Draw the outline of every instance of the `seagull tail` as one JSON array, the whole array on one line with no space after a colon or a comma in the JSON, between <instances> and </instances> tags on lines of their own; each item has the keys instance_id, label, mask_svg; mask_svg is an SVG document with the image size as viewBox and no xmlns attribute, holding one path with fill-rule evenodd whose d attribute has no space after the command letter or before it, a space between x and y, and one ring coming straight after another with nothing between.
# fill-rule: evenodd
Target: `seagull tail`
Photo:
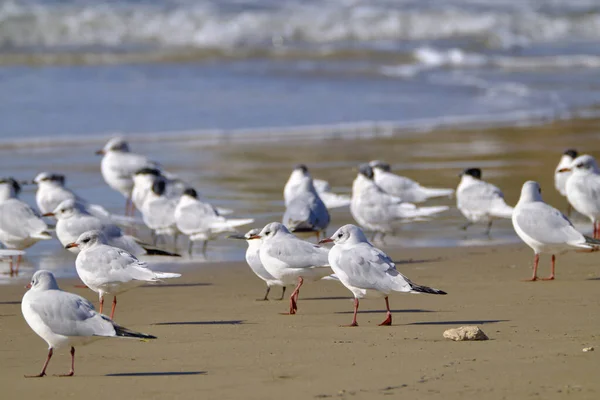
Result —
<instances>
[{"instance_id":1,"label":"seagull tail","mask_svg":"<svg viewBox=\"0 0 600 400\"><path fill-rule=\"evenodd\" d=\"M441 206L421 207L413 209L409 209L402 206L398 208L400 218L418 218L430 216L443 212L450 208L447 206Z\"/></svg>"},{"instance_id":2,"label":"seagull tail","mask_svg":"<svg viewBox=\"0 0 600 400\"><path fill-rule=\"evenodd\" d=\"M445 295L448 294L444 291L438 289L432 288L425 286L418 285L411 282L410 281L411 292L433 294L441 295Z\"/></svg>"},{"instance_id":3,"label":"seagull tail","mask_svg":"<svg viewBox=\"0 0 600 400\"><path fill-rule=\"evenodd\" d=\"M584 235L585 241L585 243L594 246L600 246L600 239L595 239Z\"/></svg>"},{"instance_id":4,"label":"seagull tail","mask_svg":"<svg viewBox=\"0 0 600 400\"><path fill-rule=\"evenodd\" d=\"M160 279L164 279L177 278L181 277L181 274L177 273L171 273L159 272L155 272L155 278Z\"/></svg>"},{"instance_id":5,"label":"seagull tail","mask_svg":"<svg viewBox=\"0 0 600 400\"><path fill-rule=\"evenodd\" d=\"M218 221L211 223L210 227L212 230L225 232L230 231L237 227L250 224L254 222L254 219L250 218L244 219L227 219L223 221Z\"/></svg>"},{"instance_id":6,"label":"seagull tail","mask_svg":"<svg viewBox=\"0 0 600 400\"><path fill-rule=\"evenodd\" d=\"M422 187L421 189L424 195L428 198L442 197L446 196L448 197L452 197L454 193L454 189L444 188L432 188Z\"/></svg>"},{"instance_id":7,"label":"seagull tail","mask_svg":"<svg viewBox=\"0 0 600 400\"><path fill-rule=\"evenodd\" d=\"M115 330L115 335L118 337L132 338L147 339L157 339L157 337L155 336L137 332L128 329L124 327L120 326L113 322L113 326Z\"/></svg>"},{"instance_id":8,"label":"seagull tail","mask_svg":"<svg viewBox=\"0 0 600 400\"><path fill-rule=\"evenodd\" d=\"M38 233L30 235L30 237L35 239L42 240L47 240L52 239L52 235L48 232L47 231L43 231Z\"/></svg>"},{"instance_id":9,"label":"seagull tail","mask_svg":"<svg viewBox=\"0 0 600 400\"><path fill-rule=\"evenodd\" d=\"M512 218L512 216L514 209L513 207L509 206L503 202L499 204L494 205L490 213L492 215L499 218Z\"/></svg>"}]
</instances>

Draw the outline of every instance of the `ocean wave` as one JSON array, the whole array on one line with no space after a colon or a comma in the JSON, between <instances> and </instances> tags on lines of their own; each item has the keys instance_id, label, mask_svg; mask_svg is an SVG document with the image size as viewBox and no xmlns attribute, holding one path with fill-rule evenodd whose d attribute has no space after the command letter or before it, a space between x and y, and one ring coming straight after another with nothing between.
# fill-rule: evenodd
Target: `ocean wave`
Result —
<instances>
[{"instance_id":1,"label":"ocean wave","mask_svg":"<svg viewBox=\"0 0 600 400\"><path fill-rule=\"evenodd\" d=\"M414 0L374 2L365 0L332 0L319 2L295 0L277 2L266 0L249 0L242 3L234 1L180 1L162 2L121 0L102 3L82 0L32 1L3 0L0 4L0 47L5 50L24 49L52 49L56 51L97 46L110 48L147 47L182 47L224 49L231 51L247 48L284 48L288 46L345 43L386 42L467 38L485 47L502 48L576 38L590 40L600 39L600 11L595 3L561 1L547 2L523 1L481 2L466 0L424 3Z\"/></svg>"}]
</instances>

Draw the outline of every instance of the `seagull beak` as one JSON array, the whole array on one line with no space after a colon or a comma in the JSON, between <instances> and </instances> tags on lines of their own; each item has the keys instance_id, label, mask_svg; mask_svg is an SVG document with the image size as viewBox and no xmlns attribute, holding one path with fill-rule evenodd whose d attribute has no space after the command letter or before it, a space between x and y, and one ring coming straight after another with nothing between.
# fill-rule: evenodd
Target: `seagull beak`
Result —
<instances>
[{"instance_id":1,"label":"seagull beak","mask_svg":"<svg viewBox=\"0 0 600 400\"><path fill-rule=\"evenodd\" d=\"M572 171L571 168L561 168L563 169L559 169L557 172L561 173L564 172L568 172Z\"/></svg>"},{"instance_id":2,"label":"seagull beak","mask_svg":"<svg viewBox=\"0 0 600 400\"><path fill-rule=\"evenodd\" d=\"M50 213L46 213L41 216L43 217L53 217L56 215L52 212L48 212Z\"/></svg>"},{"instance_id":3,"label":"seagull beak","mask_svg":"<svg viewBox=\"0 0 600 400\"><path fill-rule=\"evenodd\" d=\"M65 248L65 249L69 249L74 247L78 247L78 244L76 243L70 243L66 245Z\"/></svg>"},{"instance_id":4,"label":"seagull beak","mask_svg":"<svg viewBox=\"0 0 600 400\"><path fill-rule=\"evenodd\" d=\"M246 239L248 240L261 239L261 236L259 235L251 235L251 236Z\"/></svg>"},{"instance_id":5,"label":"seagull beak","mask_svg":"<svg viewBox=\"0 0 600 400\"><path fill-rule=\"evenodd\" d=\"M231 239L237 239L244 240L246 239L244 235L240 234L232 234L227 236L226 237L226 238Z\"/></svg>"},{"instance_id":6,"label":"seagull beak","mask_svg":"<svg viewBox=\"0 0 600 400\"><path fill-rule=\"evenodd\" d=\"M31 283L29 283L24 287L27 289L31 289L32 285L31 287Z\"/></svg>"},{"instance_id":7,"label":"seagull beak","mask_svg":"<svg viewBox=\"0 0 600 400\"><path fill-rule=\"evenodd\" d=\"M105 153L106 152L102 149L100 150L98 150L94 153L97 155L104 155Z\"/></svg>"},{"instance_id":8,"label":"seagull beak","mask_svg":"<svg viewBox=\"0 0 600 400\"><path fill-rule=\"evenodd\" d=\"M317 243L319 244L323 244L330 243L334 241L332 238L326 238L321 240Z\"/></svg>"}]
</instances>

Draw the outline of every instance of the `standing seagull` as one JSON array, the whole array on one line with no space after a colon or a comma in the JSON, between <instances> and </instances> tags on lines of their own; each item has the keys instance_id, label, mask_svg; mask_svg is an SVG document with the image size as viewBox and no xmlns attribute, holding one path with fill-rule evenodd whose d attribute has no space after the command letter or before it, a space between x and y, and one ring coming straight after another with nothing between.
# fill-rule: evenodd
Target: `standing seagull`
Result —
<instances>
[{"instance_id":1,"label":"standing seagull","mask_svg":"<svg viewBox=\"0 0 600 400\"><path fill-rule=\"evenodd\" d=\"M258 235L250 236L250 240L262 240L259 253L260 260L267 271L277 280L287 285L297 284L290 297L289 315L296 314L299 291L305 279L309 281L316 281L328 276L332 273L329 266L328 257L329 250L300 239L290 233L288 229L280 223L272 222L264 227Z\"/></svg>"},{"instance_id":2,"label":"standing seagull","mask_svg":"<svg viewBox=\"0 0 600 400\"><path fill-rule=\"evenodd\" d=\"M176 197L169 197L166 191L166 180L160 176L153 184L151 190L148 194L142 208L141 209L143 220L147 227L152 230L155 244L159 236L164 235L174 238L176 244L178 231L175 218L175 210L179 199Z\"/></svg>"},{"instance_id":3,"label":"standing seagull","mask_svg":"<svg viewBox=\"0 0 600 400\"><path fill-rule=\"evenodd\" d=\"M566 188L566 183L569 178L571 174L570 168L573 160L578 157L578 152L574 149L568 149L563 153L559 162L555 170L554 177L555 188L563 197L567 197ZM567 214L571 214L571 205L572 204L568 203Z\"/></svg>"},{"instance_id":4,"label":"standing seagull","mask_svg":"<svg viewBox=\"0 0 600 400\"><path fill-rule=\"evenodd\" d=\"M71 363L71 369L67 374L59 376L74 376L74 368L75 346L88 344L99 339L113 337L148 339L157 339L153 336L136 332L120 326L106 316L96 312L92 304L83 297L60 290L53 274L45 270L40 270L34 274L29 285L30 290L25 293L21 302L22 313L26 321L33 331L45 341L49 347L48 355L41 372L37 375L25 377L42 377L46 375L46 370L54 350L70 345Z\"/></svg>"},{"instance_id":5,"label":"standing seagull","mask_svg":"<svg viewBox=\"0 0 600 400\"><path fill-rule=\"evenodd\" d=\"M81 235L76 242L68 244L65 248L79 247L80 251L76 260L76 269L80 278L86 286L99 294L100 313L102 314L105 294L113 294L113 300L111 314L111 319L113 318L117 302L116 296L129 290L149 282L158 282L162 279L177 278L182 274L172 273L154 272L148 268L146 263L140 261L133 255L121 249L108 245L105 236L98 230L87 232Z\"/></svg>"},{"instance_id":6,"label":"standing seagull","mask_svg":"<svg viewBox=\"0 0 600 400\"><path fill-rule=\"evenodd\" d=\"M573 160L569 167L561 169L564 173L570 173L565 188L567 198L570 204L576 210L590 219L593 224L593 238L600 238L600 173L595 159L590 155L582 155Z\"/></svg>"},{"instance_id":7,"label":"standing seagull","mask_svg":"<svg viewBox=\"0 0 600 400\"><path fill-rule=\"evenodd\" d=\"M361 229L354 225L348 224L337 230L333 236L322 240L319 244L334 242L335 246L330 250L328 258L330 265L337 277L354 295L354 313L352 323L348 326L357 326L357 315L359 304L359 299L367 297L385 297L387 313L386 318L379 326L388 326L392 324L392 317L388 297L390 293L395 292L423 293L445 295L444 291L424 286L416 285L403 275L397 271L395 264L384 252L375 247L369 242Z\"/></svg>"},{"instance_id":8,"label":"standing seagull","mask_svg":"<svg viewBox=\"0 0 600 400\"><path fill-rule=\"evenodd\" d=\"M192 188L189 188L184 191L178 202L174 211L174 215L177 229L184 234L189 236L189 244L188 253L192 255L193 245L195 241L203 241L203 254L205 253L208 241L216 237L219 233L228 232L235 232L235 227L246 225L254 222L254 219L227 219L219 215L217 209L210 204L199 200L196 190Z\"/></svg>"},{"instance_id":9,"label":"standing seagull","mask_svg":"<svg viewBox=\"0 0 600 400\"><path fill-rule=\"evenodd\" d=\"M158 165L144 156L130 152L129 145L123 138L116 137L108 141L103 148L95 153L99 155L103 155L101 166L102 175L105 181L110 187L123 195L126 199L126 209L125 214L133 216L135 210L131 201L133 185L133 176L136 172L145 167L154 168Z\"/></svg>"},{"instance_id":10,"label":"standing seagull","mask_svg":"<svg viewBox=\"0 0 600 400\"><path fill-rule=\"evenodd\" d=\"M318 239L321 232L325 232L330 222L330 216L326 206L315 189L312 178L308 172L306 166L300 165L294 169L290 178L284 189L284 197L286 204L286 210L283 217L283 224L292 232L314 232Z\"/></svg>"},{"instance_id":11,"label":"standing seagull","mask_svg":"<svg viewBox=\"0 0 600 400\"><path fill-rule=\"evenodd\" d=\"M245 256L247 263L253 272L261 279L267 283L267 289L264 298L259 300L267 301L272 286L282 286L282 294L280 300L284 299L286 288L285 284L274 277L265 269L260 259L260 248L262 243L262 239L250 239L254 236L256 236L260 233L260 229L252 229L244 235L238 234L229 235L228 238L246 240L248 247Z\"/></svg>"},{"instance_id":12,"label":"standing seagull","mask_svg":"<svg viewBox=\"0 0 600 400\"><path fill-rule=\"evenodd\" d=\"M477 168L470 168L465 170L461 174L461 180L457 188L456 195L458 208L468 221L461 229L465 230L474 223L482 222L487 224L486 234L489 235L493 220L500 218L511 218L513 211L513 207L508 206L505 201L502 191L497 187L491 184L481 180L481 169Z\"/></svg>"},{"instance_id":13,"label":"standing seagull","mask_svg":"<svg viewBox=\"0 0 600 400\"><path fill-rule=\"evenodd\" d=\"M448 206L426 207L417 208L414 204L404 202L398 197L389 194L382 189L375 183L373 169L367 164L362 164L359 168L358 174L353 183L352 192L352 199L350 207L351 214L358 224L367 230L377 233L381 233L383 238L385 234L394 232L398 223L405 219L413 219L431 216L444 211L448 209Z\"/></svg>"},{"instance_id":14,"label":"standing seagull","mask_svg":"<svg viewBox=\"0 0 600 400\"><path fill-rule=\"evenodd\" d=\"M102 219L90 214L78 203L71 199L67 199L59 204L57 208L51 213L47 213L42 216L49 217L53 216L57 219L56 230L56 235L63 246L76 241L80 235L88 231L95 230L100 230L105 236L109 245L120 248L136 256L147 255L174 256L180 255L158 249L142 242L138 239L129 235L125 235L119 227L108 220ZM79 253L79 247L73 247L68 250L74 253Z\"/></svg>"},{"instance_id":15,"label":"standing seagull","mask_svg":"<svg viewBox=\"0 0 600 400\"><path fill-rule=\"evenodd\" d=\"M391 168L389 164L378 160L374 160L369 163L374 172L374 180L376 184L389 194L396 196L407 202L416 203L421 203L430 198L450 196L454 193L454 189L438 188L429 188L421 186L418 182L403 176L396 175L391 172Z\"/></svg>"},{"instance_id":16,"label":"standing seagull","mask_svg":"<svg viewBox=\"0 0 600 400\"><path fill-rule=\"evenodd\" d=\"M33 245L41 240L48 240L52 238L47 231L48 227L36 211L31 208L28 204L18 199L17 197L21 189L20 185L12 178L0 179L0 242L8 249L23 250ZM13 266L12 255L10 264L11 274L18 271L21 255L17 255L16 268L13 272Z\"/></svg>"},{"instance_id":17,"label":"standing seagull","mask_svg":"<svg viewBox=\"0 0 600 400\"><path fill-rule=\"evenodd\" d=\"M350 199L348 196L340 195L333 193L330 185L327 181L318 179L313 179L313 184L319 196L328 209L343 207L350 205ZM284 188L284 199L286 206L290 203L297 193L304 179L308 176L311 176L305 164L299 164L293 170Z\"/></svg>"},{"instance_id":18,"label":"standing seagull","mask_svg":"<svg viewBox=\"0 0 600 400\"><path fill-rule=\"evenodd\" d=\"M538 183L533 181L527 181L523 185L519 201L515 207L512 217L513 226L518 236L535 252L533 274L530 281L536 281L540 253L551 253L551 273L549 277L542 280L553 280L555 276L555 254L560 254L573 249L594 249L594 246L600 245L600 241L583 235L575 229L570 221L558 210L548 205L542 200L541 189Z\"/></svg>"}]
</instances>

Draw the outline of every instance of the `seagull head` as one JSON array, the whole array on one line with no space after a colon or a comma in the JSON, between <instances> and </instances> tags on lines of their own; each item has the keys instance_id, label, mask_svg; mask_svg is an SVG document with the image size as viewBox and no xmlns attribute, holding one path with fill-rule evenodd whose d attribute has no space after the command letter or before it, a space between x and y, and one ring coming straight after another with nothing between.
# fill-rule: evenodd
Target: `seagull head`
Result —
<instances>
[{"instance_id":1,"label":"seagull head","mask_svg":"<svg viewBox=\"0 0 600 400\"><path fill-rule=\"evenodd\" d=\"M101 231L97 230L93 230L82 233L79 237L74 243L70 243L65 246L66 250L77 246L82 251L89 248L99 244L106 244L107 240L105 236Z\"/></svg>"},{"instance_id":2,"label":"seagull head","mask_svg":"<svg viewBox=\"0 0 600 400\"><path fill-rule=\"evenodd\" d=\"M158 178L152 185L152 191L155 195L160 196L164 195L166 190L166 181L162 178Z\"/></svg>"},{"instance_id":3,"label":"seagull head","mask_svg":"<svg viewBox=\"0 0 600 400\"><path fill-rule=\"evenodd\" d=\"M282 224L278 222L273 222L268 224L257 234L251 235L246 239L249 240L261 239L265 241L269 240L275 237L279 234L290 234L289 230Z\"/></svg>"},{"instance_id":4,"label":"seagull head","mask_svg":"<svg viewBox=\"0 0 600 400\"><path fill-rule=\"evenodd\" d=\"M373 160L369 162L369 166L375 170L379 170L387 172L391 172L391 168L390 164L380 160Z\"/></svg>"},{"instance_id":5,"label":"seagull head","mask_svg":"<svg viewBox=\"0 0 600 400\"><path fill-rule=\"evenodd\" d=\"M519 203L524 202L535 202L542 201L541 188L538 182L532 181L528 181L523 184L519 201Z\"/></svg>"},{"instance_id":6,"label":"seagull head","mask_svg":"<svg viewBox=\"0 0 600 400\"><path fill-rule=\"evenodd\" d=\"M466 176L470 177L474 179L481 180L482 174L482 172L480 168L468 168L461 172L460 176L462 177Z\"/></svg>"},{"instance_id":7,"label":"seagull head","mask_svg":"<svg viewBox=\"0 0 600 400\"><path fill-rule=\"evenodd\" d=\"M326 238L320 241L319 244L331 243L332 242L337 245L348 244L369 243L361 228L352 224L347 224L338 229L330 238Z\"/></svg>"},{"instance_id":8,"label":"seagull head","mask_svg":"<svg viewBox=\"0 0 600 400\"><path fill-rule=\"evenodd\" d=\"M59 288L55 278L52 272L45 270L39 270L33 275L30 282L26 287L32 290L51 290L53 289L58 290Z\"/></svg>"},{"instance_id":9,"label":"seagull head","mask_svg":"<svg viewBox=\"0 0 600 400\"><path fill-rule=\"evenodd\" d=\"M126 153L130 151L129 146L127 142L124 138L120 137L116 137L109 140L101 150L96 151L96 154L101 155L107 154L109 152L119 152Z\"/></svg>"},{"instance_id":10,"label":"seagull head","mask_svg":"<svg viewBox=\"0 0 600 400\"><path fill-rule=\"evenodd\" d=\"M590 173L595 174L593 173L598 173L598 166L596 161L594 157L590 155L582 155L575 158L571 163L570 167L561 169L557 172L563 172L572 171L575 173L587 174Z\"/></svg>"},{"instance_id":11,"label":"seagull head","mask_svg":"<svg viewBox=\"0 0 600 400\"><path fill-rule=\"evenodd\" d=\"M43 214L44 217L54 217L58 220L66 219L71 217L77 214L81 211L74 199L66 199L61 202L53 211L49 213Z\"/></svg>"},{"instance_id":12,"label":"seagull head","mask_svg":"<svg viewBox=\"0 0 600 400\"><path fill-rule=\"evenodd\" d=\"M198 199L198 195L196 190L193 188L188 188L184 190L183 195L183 196L187 196L194 199Z\"/></svg>"},{"instance_id":13,"label":"seagull head","mask_svg":"<svg viewBox=\"0 0 600 400\"><path fill-rule=\"evenodd\" d=\"M364 177L368 179L369 180L373 180L374 176L373 168L369 165L369 164L366 163L359 165L358 172L359 175Z\"/></svg>"},{"instance_id":14,"label":"seagull head","mask_svg":"<svg viewBox=\"0 0 600 400\"><path fill-rule=\"evenodd\" d=\"M21 186L12 176L7 178L0 178L0 198L5 199L18 197L18 196L21 191Z\"/></svg>"},{"instance_id":15,"label":"seagull head","mask_svg":"<svg viewBox=\"0 0 600 400\"><path fill-rule=\"evenodd\" d=\"M65 176L61 174L54 173L48 172L40 172L34 179L32 183L40 185L45 183L56 186L64 186L65 182Z\"/></svg>"}]
</instances>

